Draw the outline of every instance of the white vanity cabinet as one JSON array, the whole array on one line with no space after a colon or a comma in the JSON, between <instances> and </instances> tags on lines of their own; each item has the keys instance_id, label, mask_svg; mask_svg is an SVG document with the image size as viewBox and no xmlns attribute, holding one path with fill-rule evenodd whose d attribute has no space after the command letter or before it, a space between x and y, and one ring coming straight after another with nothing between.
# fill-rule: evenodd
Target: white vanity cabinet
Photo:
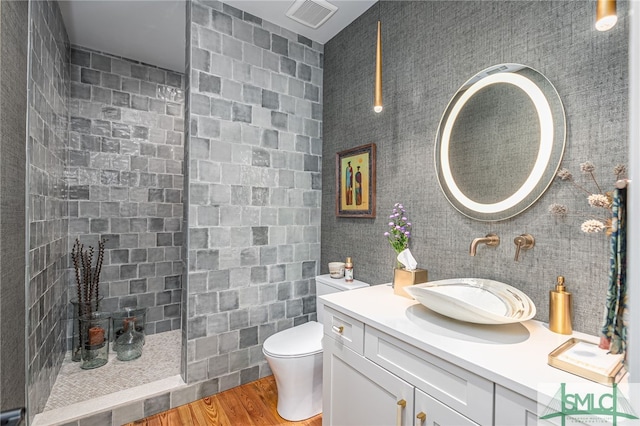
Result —
<instances>
[{"instance_id":1,"label":"white vanity cabinet","mask_svg":"<svg viewBox=\"0 0 640 426\"><path fill-rule=\"evenodd\" d=\"M323 425L338 426L394 426L468 426L472 425L522 426L538 424L536 401L541 384L591 382L548 365L548 354L572 337L596 343L597 337L575 332L570 336L552 333L544 323L532 320L498 327L489 327L448 320L429 311L415 301L395 295L388 285L379 285L322 296L324 303Z\"/></svg>"},{"instance_id":2,"label":"white vanity cabinet","mask_svg":"<svg viewBox=\"0 0 640 426\"><path fill-rule=\"evenodd\" d=\"M440 362L428 354L412 351L411 347L342 313L326 307L325 314L325 336L323 342L323 424L341 426L373 426L452 425L467 426L492 423L493 411L493 384L453 365ZM450 402L456 409L444 404L440 400ZM478 423L467 418L464 414L474 417Z\"/></svg>"}]
</instances>

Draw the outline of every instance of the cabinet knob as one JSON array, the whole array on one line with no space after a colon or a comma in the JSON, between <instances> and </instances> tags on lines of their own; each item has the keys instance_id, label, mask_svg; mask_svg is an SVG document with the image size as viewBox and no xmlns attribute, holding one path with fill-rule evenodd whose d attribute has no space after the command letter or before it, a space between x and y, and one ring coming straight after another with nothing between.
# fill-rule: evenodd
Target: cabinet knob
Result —
<instances>
[{"instance_id":1,"label":"cabinet knob","mask_svg":"<svg viewBox=\"0 0 640 426\"><path fill-rule=\"evenodd\" d=\"M406 400L402 399L397 402L397 414L396 425L398 426L402 426L402 413L404 409L406 406Z\"/></svg>"},{"instance_id":2,"label":"cabinet knob","mask_svg":"<svg viewBox=\"0 0 640 426\"><path fill-rule=\"evenodd\" d=\"M418 420L418 422L416 422L416 426L419 426L426 421L427 416L426 413L425 413L421 411L416 416L416 417Z\"/></svg>"},{"instance_id":3,"label":"cabinet knob","mask_svg":"<svg viewBox=\"0 0 640 426\"><path fill-rule=\"evenodd\" d=\"M332 330L336 333L338 334L342 334L344 330L344 326L334 326L336 325L332 326Z\"/></svg>"}]
</instances>

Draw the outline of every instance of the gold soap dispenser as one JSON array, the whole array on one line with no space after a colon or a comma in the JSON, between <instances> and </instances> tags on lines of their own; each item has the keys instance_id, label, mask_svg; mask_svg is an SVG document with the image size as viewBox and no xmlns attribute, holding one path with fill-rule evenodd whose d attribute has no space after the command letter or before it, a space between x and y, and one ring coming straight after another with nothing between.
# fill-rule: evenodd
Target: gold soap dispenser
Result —
<instances>
[{"instance_id":1,"label":"gold soap dispenser","mask_svg":"<svg viewBox=\"0 0 640 426\"><path fill-rule=\"evenodd\" d=\"M555 333L564 334L572 334L572 297L571 293L566 291L564 276L558 276L555 290L551 290L549 294L549 329Z\"/></svg>"}]
</instances>

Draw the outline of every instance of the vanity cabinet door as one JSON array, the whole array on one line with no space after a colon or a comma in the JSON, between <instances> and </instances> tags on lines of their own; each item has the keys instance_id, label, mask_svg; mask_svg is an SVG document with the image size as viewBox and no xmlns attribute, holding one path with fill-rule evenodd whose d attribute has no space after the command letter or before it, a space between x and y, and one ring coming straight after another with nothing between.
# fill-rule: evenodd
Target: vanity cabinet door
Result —
<instances>
[{"instance_id":1,"label":"vanity cabinet door","mask_svg":"<svg viewBox=\"0 0 640 426\"><path fill-rule=\"evenodd\" d=\"M453 425L460 426L477 426L479 425L466 417L416 388L415 391L415 426L449 426Z\"/></svg>"},{"instance_id":2,"label":"vanity cabinet door","mask_svg":"<svg viewBox=\"0 0 640 426\"><path fill-rule=\"evenodd\" d=\"M365 326L365 356L378 365L410 383L422 390L464 416L479 424L486 425L492 425L494 421L493 415L494 399L494 383L467 370L461 368L433 355L371 327ZM451 423L445 426L456 425Z\"/></svg>"},{"instance_id":3,"label":"vanity cabinet door","mask_svg":"<svg viewBox=\"0 0 640 426\"><path fill-rule=\"evenodd\" d=\"M414 413L413 395L414 389L411 385L354 352L340 342L326 336L324 337L323 373L323 425L344 426L400 426L413 426Z\"/></svg>"},{"instance_id":4,"label":"vanity cabinet door","mask_svg":"<svg viewBox=\"0 0 640 426\"><path fill-rule=\"evenodd\" d=\"M531 426L538 425L537 408L536 402L519 394L514 392L499 385L495 386L495 426Z\"/></svg>"}]
</instances>

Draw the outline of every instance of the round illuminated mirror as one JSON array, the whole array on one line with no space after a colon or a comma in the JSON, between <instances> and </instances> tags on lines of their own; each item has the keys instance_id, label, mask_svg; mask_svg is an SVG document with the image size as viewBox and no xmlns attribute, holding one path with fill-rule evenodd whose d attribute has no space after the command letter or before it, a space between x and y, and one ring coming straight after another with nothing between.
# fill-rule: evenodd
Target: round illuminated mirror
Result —
<instances>
[{"instance_id":1,"label":"round illuminated mirror","mask_svg":"<svg viewBox=\"0 0 640 426\"><path fill-rule=\"evenodd\" d=\"M441 119L436 138L435 159L437 175L442 191L451 204L464 215L482 221L499 221L515 216L531 206L544 192L553 180L561 161L564 149L566 128L563 106L555 88L542 74L526 66L517 64L500 64L482 71L470 79L458 90L449 103Z\"/></svg>"}]
</instances>

